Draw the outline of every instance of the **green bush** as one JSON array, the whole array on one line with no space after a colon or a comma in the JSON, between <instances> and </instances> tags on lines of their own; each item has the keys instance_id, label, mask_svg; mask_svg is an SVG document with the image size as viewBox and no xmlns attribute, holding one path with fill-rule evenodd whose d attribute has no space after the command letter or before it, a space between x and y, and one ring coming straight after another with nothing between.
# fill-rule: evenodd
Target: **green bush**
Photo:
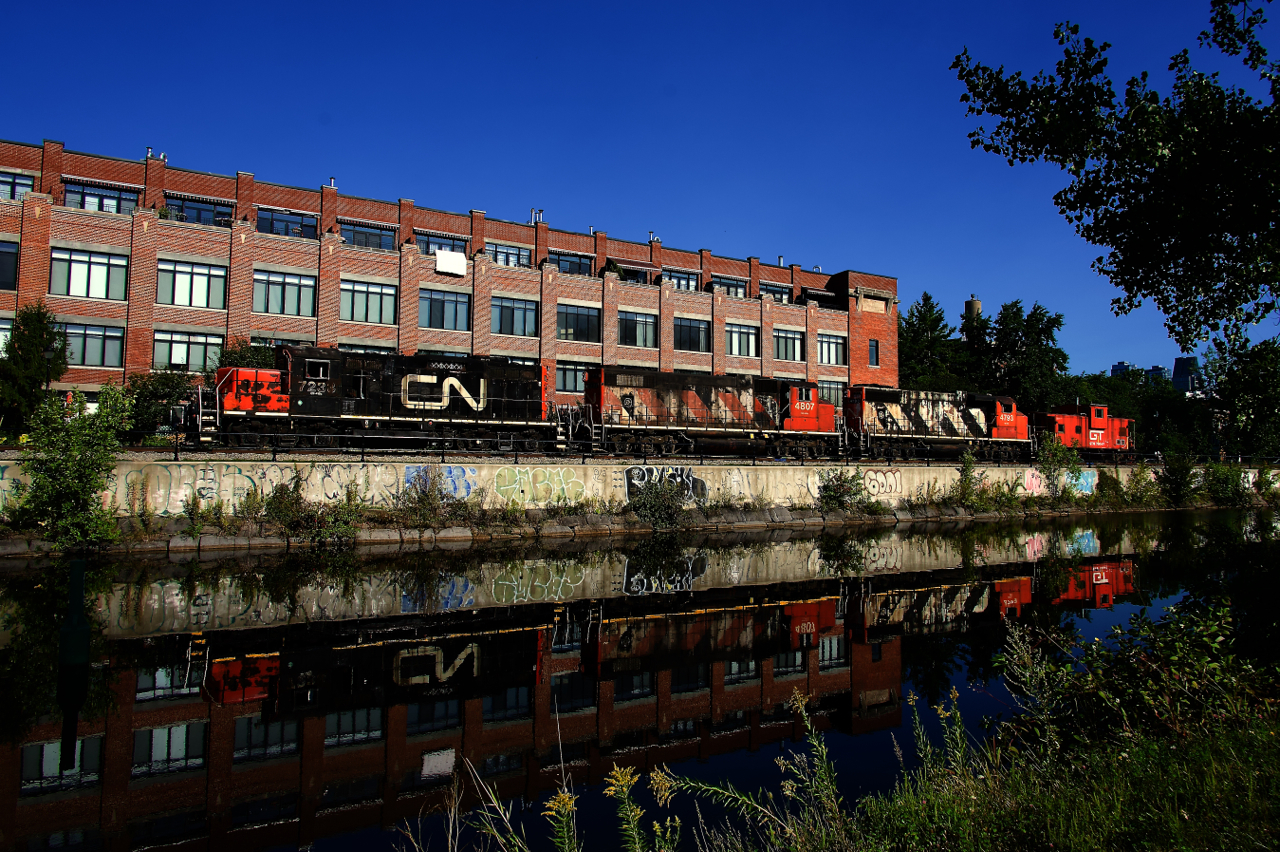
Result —
<instances>
[{"instance_id":1,"label":"green bush","mask_svg":"<svg viewBox=\"0 0 1280 852\"><path fill-rule=\"evenodd\" d=\"M858 467L851 472L845 468L833 468L820 471L819 480L818 509L823 512L842 511L848 512L861 511L867 501L863 471Z\"/></svg>"},{"instance_id":2,"label":"green bush","mask_svg":"<svg viewBox=\"0 0 1280 852\"><path fill-rule=\"evenodd\" d=\"M1155 507L1161 504L1161 489L1158 481L1146 462L1142 460L1131 471L1125 485L1125 501L1129 506L1148 507Z\"/></svg>"},{"instance_id":3,"label":"green bush","mask_svg":"<svg viewBox=\"0 0 1280 852\"><path fill-rule=\"evenodd\" d=\"M1082 472L1079 454L1076 448L1066 446L1050 433L1044 433L1041 437L1036 454L1035 467L1041 474L1045 482L1050 503L1055 504L1070 494L1071 488L1069 484L1064 487L1063 480L1069 483L1078 481Z\"/></svg>"},{"instance_id":4,"label":"green bush","mask_svg":"<svg viewBox=\"0 0 1280 852\"><path fill-rule=\"evenodd\" d=\"M1192 458L1186 454L1176 453L1165 456L1163 468L1157 472L1156 481L1163 497L1171 507L1184 507L1190 504L1194 497L1197 489L1195 464Z\"/></svg>"},{"instance_id":5,"label":"green bush","mask_svg":"<svg viewBox=\"0 0 1280 852\"><path fill-rule=\"evenodd\" d=\"M1203 468L1202 479L1204 492L1213 503L1219 506L1246 507L1252 504L1252 495L1245 481L1244 470L1238 465L1227 463L1216 463L1210 462Z\"/></svg>"},{"instance_id":6,"label":"green bush","mask_svg":"<svg viewBox=\"0 0 1280 852\"><path fill-rule=\"evenodd\" d=\"M668 478L644 483L631 498L626 507L628 511L633 512L643 521L651 524L656 529L671 529L680 525L684 517L684 508L686 501L686 490L683 483Z\"/></svg>"}]
</instances>

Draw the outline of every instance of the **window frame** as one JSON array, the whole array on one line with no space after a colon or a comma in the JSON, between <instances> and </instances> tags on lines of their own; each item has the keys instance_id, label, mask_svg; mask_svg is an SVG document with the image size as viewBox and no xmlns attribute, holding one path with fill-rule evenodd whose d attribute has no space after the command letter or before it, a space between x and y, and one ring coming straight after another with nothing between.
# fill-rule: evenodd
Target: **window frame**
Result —
<instances>
[{"instance_id":1,"label":"window frame","mask_svg":"<svg viewBox=\"0 0 1280 852\"><path fill-rule=\"evenodd\" d=\"M725 352L726 356L753 358L760 358L759 344L760 328L756 326L744 325L732 323L726 323L725 327L726 337L726 345ZM750 344L750 353L745 353L740 351L734 352L734 348L741 349L744 337Z\"/></svg>"},{"instance_id":2,"label":"window frame","mask_svg":"<svg viewBox=\"0 0 1280 852\"><path fill-rule=\"evenodd\" d=\"M140 204L141 193L137 190L93 185L72 181L63 184L64 194L64 207L125 215L131 215ZM96 198L97 206L87 206L89 198ZM114 202L115 209L106 209L108 202ZM72 203L74 195L79 203Z\"/></svg>"},{"instance_id":3,"label":"window frame","mask_svg":"<svg viewBox=\"0 0 1280 852\"><path fill-rule=\"evenodd\" d=\"M324 748L340 747L378 741L385 737L385 728L382 707L365 707L326 714ZM342 730L344 719L349 719L350 731ZM362 729L357 730L357 723L364 725Z\"/></svg>"},{"instance_id":4,"label":"window frame","mask_svg":"<svg viewBox=\"0 0 1280 852\"><path fill-rule=\"evenodd\" d=\"M113 326L101 326L76 323L62 323L57 325L63 333L66 341L66 360L69 367L120 369L124 367L124 328ZM101 359L100 363L91 363L86 359L91 351L90 339L101 339L98 350ZM113 352L117 357L119 362L114 364L108 363L108 354ZM80 340L78 351L74 339Z\"/></svg>"},{"instance_id":5,"label":"window frame","mask_svg":"<svg viewBox=\"0 0 1280 852\"><path fill-rule=\"evenodd\" d=\"M491 333L504 336L527 337L540 337L540 304L536 301L502 297L491 297ZM509 331L502 331L503 319L510 319ZM521 321L520 326L525 331L517 331L517 313ZM509 318L503 315L503 311L511 311Z\"/></svg>"},{"instance_id":6,"label":"window frame","mask_svg":"<svg viewBox=\"0 0 1280 852\"><path fill-rule=\"evenodd\" d=\"M842 408L845 394L848 388L848 383L842 381L826 379L820 379L817 381L818 387L818 397L819 401L823 401L835 405L837 409ZM824 391L831 391L833 386L839 391L836 400L829 399L829 395L824 396Z\"/></svg>"},{"instance_id":7,"label":"window frame","mask_svg":"<svg viewBox=\"0 0 1280 852\"><path fill-rule=\"evenodd\" d=\"M442 248L447 251L460 252L464 254L468 254L469 238L429 233L415 233L414 238L420 253L424 256L434 255L438 249Z\"/></svg>"},{"instance_id":8,"label":"window frame","mask_svg":"<svg viewBox=\"0 0 1280 852\"><path fill-rule=\"evenodd\" d=\"M234 220L234 205L226 202L208 201L172 196L165 194L164 207L169 213L161 219L230 229ZM194 220L188 211L188 207L197 214ZM204 221L206 212L208 221Z\"/></svg>"},{"instance_id":9,"label":"window frame","mask_svg":"<svg viewBox=\"0 0 1280 852\"><path fill-rule=\"evenodd\" d=\"M872 367L880 367L879 339L868 339L868 364Z\"/></svg>"},{"instance_id":10,"label":"window frame","mask_svg":"<svg viewBox=\"0 0 1280 852\"><path fill-rule=\"evenodd\" d=\"M21 248L20 243L8 241L0 241L0 291L16 291L20 266Z\"/></svg>"},{"instance_id":11,"label":"window frame","mask_svg":"<svg viewBox=\"0 0 1280 852\"><path fill-rule=\"evenodd\" d=\"M24 744L19 751L19 797L25 797L96 785L101 781L104 735L99 734L76 739L76 755L72 769L64 772L60 768L61 741L40 742ZM28 777L28 769L39 769L39 774ZM56 774L45 774L45 768L56 769Z\"/></svg>"},{"instance_id":12,"label":"window frame","mask_svg":"<svg viewBox=\"0 0 1280 852\"><path fill-rule=\"evenodd\" d=\"M233 746L233 764L269 760L295 754L299 748L299 727L296 720L278 720L265 723L262 715L242 716L235 719Z\"/></svg>"},{"instance_id":13,"label":"window frame","mask_svg":"<svg viewBox=\"0 0 1280 852\"><path fill-rule=\"evenodd\" d=\"M265 208L256 209L255 226L257 233L301 239L317 240L319 237L318 214ZM270 224L264 228L264 219Z\"/></svg>"},{"instance_id":14,"label":"window frame","mask_svg":"<svg viewBox=\"0 0 1280 852\"><path fill-rule=\"evenodd\" d=\"M712 351L710 334L711 330L711 321L689 318L675 317L672 324L673 350L685 352L708 353ZM688 348L691 335L696 335L698 344L706 348Z\"/></svg>"},{"instance_id":15,"label":"window frame","mask_svg":"<svg viewBox=\"0 0 1280 852\"><path fill-rule=\"evenodd\" d=\"M199 332L178 332L155 330L153 334L153 370L176 372L202 372L214 367L225 343L225 336ZM175 369L172 357L174 344L186 345L188 358L183 369ZM202 364L199 368L192 369L190 356L194 345L203 348ZM165 366L160 366L159 347L163 345L168 346L168 359ZM210 358L210 349L216 349L216 354L211 364Z\"/></svg>"},{"instance_id":16,"label":"window frame","mask_svg":"<svg viewBox=\"0 0 1280 852\"><path fill-rule=\"evenodd\" d=\"M526 247L502 243L486 242L484 251L494 264L507 267L518 268L532 268L532 249ZM514 258L515 262L507 262Z\"/></svg>"},{"instance_id":17,"label":"window frame","mask_svg":"<svg viewBox=\"0 0 1280 852\"><path fill-rule=\"evenodd\" d=\"M619 328L618 333L618 345L636 348L655 349L659 347L658 320L658 315L619 310L618 315ZM638 341L645 339L652 342L646 343L636 342L632 343L624 342L629 337L633 340ZM626 331L627 327L624 323L631 323L630 334Z\"/></svg>"},{"instance_id":18,"label":"window frame","mask_svg":"<svg viewBox=\"0 0 1280 852\"><path fill-rule=\"evenodd\" d=\"M747 298L748 293L749 281L745 280L722 276L712 276L711 285L713 288L717 286L722 287L725 293L731 297L743 299Z\"/></svg>"},{"instance_id":19,"label":"window frame","mask_svg":"<svg viewBox=\"0 0 1280 852\"><path fill-rule=\"evenodd\" d=\"M472 331L471 307L472 294L463 292L435 290L424 288L419 288L419 310L418 327L433 329L466 332ZM439 324L433 324L438 306ZM427 322L423 321L424 309L427 315Z\"/></svg>"},{"instance_id":20,"label":"window frame","mask_svg":"<svg viewBox=\"0 0 1280 852\"><path fill-rule=\"evenodd\" d=\"M837 335L819 332L816 337L819 349L819 365L849 366L848 351L848 337L843 335ZM829 356L835 359L831 360Z\"/></svg>"},{"instance_id":21,"label":"window frame","mask_svg":"<svg viewBox=\"0 0 1280 852\"><path fill-rule=\"evenodd\" d=\"M339 232L347 246L384 251L395 251L396 234L397 230L394 226L377 225L366 223L345 222L339 221Z\"/></svg>"},{"instance_id":22,"label":"window frame","mask_svg":"<svg viewBox=\"0 0 1280 852\"><path fill-rule=\"evenodd\" d=\"M204 768L207 761L207 720L191 720L175 724L134 730L134 736L131 774L132 778L148 777ZM181 756L155 759L157 739L157 732L166 731L165 752L171 754L175 744L175 732L182 731ZM149 760L139 761L139 748L146 748L146 735L150 735ZM193 731L196 735L193 741Z\"/></svg>"},{"instance_id":23,"label":"window frame","mask_svg":"<svg viewBox=\"0 0 1280 852\"><path fill-rule=\"evenodd\" d=\"M0 171L0 199L21 201L26 194L35 191L35 180L34 176L4 171ZM25 183L25 189L18 186Z\"/></svg>"},{"instance_id":24,"label":"window frame","mask_svg":"<svg viewBox=\"0 0 1280 852\"><path fill-rule=\"evenodd\" d=\"M570 274L588 277L592 276L595 257L574 252L557 250L548 252L546 261L554 264L562 274Z\"/></svg>"},{"instance_id":25,"label":"window frame","mask_svg":"<svg viewBox=\"0 0 1280 852\"><path fill-rule=\"evenodd\" d=\"M317 289L316 277L302 274L273 272L266 270L254 270L253 277L254 284L252 312L264 315L284 316L315 317L317 309L316 293ZM278 290L279 310L272 310L272 300ZM309 303L310 313L302 313L303 303ZM289 311L291 294L296 311Z\"/></svg>"},{"instance_id":26,"label":"window frame","mask_svg":"<svg viewBox=\"0 0 1280 852\"><path fill-rule=\"evenodd\" d=\"M558 361L556 365L556 393L585 394L585 382L587 370L593 365L579 362L565 361Z\"/></svg>"},{"instance_id":27,"label":"window frame","mask_svg":"<svg viewBox=\"0 0 1280 852\"><path fill-rule=\"evenodd\" d=\"M699 292L701 288L701 273L678 269L664 269L661 274L663 282L670 282L675 290L689 292Z\"/></svg>"},{"instance_id":28,"label":"window frame","mask_svg":"<svg viewBox=\"0 0 1280 852\"><path fill-rule=\"evenodd\" d=\"M795 363L804 363L806 359L806 347L805 332L778 328L774 327L773 331L774 353L774 360ZM799 357L787 357L788 354L795 354Z\"/></svg>"},{"instance_id":29,"label":"window frame","mask_svg":"<svg viewBox=\"0 0 1280 852\"><path fill-rule=\"evenodd\" d=\"M397 325L399 287L395 285L349 280L340 280L340 293L339 316L340 321L393 326ZM375 320L369 319L370 307L376 298L379 309L379 319ZM363 318L356 318L359 301L364 301ZM382 319L389 303L391 307L391 320ZM363 294L363 299L359 298L359 294Z\"/></svg>"},{"instance_id":30,"label":"window frame","mask_svg":"<svg viewBox=\"0 0 1280 852\"><path fill-rule=\"evenodd\" d=\"M227 271L225 267L171 260L159 259L157 265L156 303L178 307L188 307L221 311L226 310ZM179 284L179 276L184 274L189 278L186 288L188 301L184 303L176 301ZM204 305L194 304L196 289L196 278L202 274L205 280L204 289ZM162 300L167 272L168 301ZM221 286L216 292L217 298L213 298L215 280L220 280Z\"/></svg>"},{"instance_id":31,"label":"window frame","mask_svg":"<svg viewBox=\"0 0 1280 852\"><path fill-rule=\"evenodd\" d=\"M557 304L557 340L569 342L601 344L601 308L569 304Z\"/></svg>"},{"instance_id":32,"label":"window frame","mask_svg":"<svg viewBox=\"0 0 1280 852\"><path fill-rule=\"evenodd\" d=\"M122 302L128 302L130 256L102 252L50 247L50 270L49 295L70 298ZM84 295L72 292L73 284L77 289L83 284ZM97 269L104 269L100 281L94 281ZM77 270L80 266L84 266L82 283L75 280L82 275ZM106 295L91 295L96 289ZM63 292L55 291L58 286L63 286Z\"/></svg>"},{"instance_id":33,"label":"window frame","mask_svg":"<svg viewBox=\"0 0 1280 852\"><path fill-rule=\"evenodd\" d=\"M793 304L794 300L794 294L791 286L762 281L759 284L759 291L762 296L770 296L777 304Z\"/></svg>"}]
</instances>

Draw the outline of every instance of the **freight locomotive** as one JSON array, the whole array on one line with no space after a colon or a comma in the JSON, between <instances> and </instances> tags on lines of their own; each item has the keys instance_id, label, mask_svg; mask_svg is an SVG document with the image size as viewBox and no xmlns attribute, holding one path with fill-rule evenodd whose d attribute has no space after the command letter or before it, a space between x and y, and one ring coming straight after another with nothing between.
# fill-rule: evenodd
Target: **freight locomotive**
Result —
<instances>
[{"instance_id":1,"label":"freight locomotive","mask_svg":"<svg viewBox=\"0 0 1280 852\"><path fill-rule=\"evenodd\" d=\"M191 422L204 438L237 446L330 447L412 442L432 451L594 452L654 455L728 455L803 458L836 457L902 459L954 456L969 448L980 460L1030 460L1038 430L1092 451L1123 451L1131 448L1131 421L1108 417L1106 406L1036 415L1033 422L1010 397L915 391L867 385L848 388L841 406L821 399L815 382L751 376L665 373L628 367L592 367L587 372L582 403L556 402L552 370L498 356L447 357L427 354L362 353L307 346L279 346L273 369L226 367L218 370L212 387L201 392Z\"/></svg>"}]
</instances>

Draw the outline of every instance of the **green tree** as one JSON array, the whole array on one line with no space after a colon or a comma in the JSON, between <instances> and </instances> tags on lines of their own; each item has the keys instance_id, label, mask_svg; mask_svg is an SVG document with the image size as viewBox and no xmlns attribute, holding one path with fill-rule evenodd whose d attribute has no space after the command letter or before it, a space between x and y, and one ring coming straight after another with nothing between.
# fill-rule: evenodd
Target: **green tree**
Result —
<instances>
[{"instance_id":1,"label":"green tree","mask_svg":"<svg viewBox=\"0 0 1280 852\"><path fill-rule=\"evenodd\" d=\"M118 433L130 425L130 400L119 386L103 385L95 412L89 412L83 395L76 391L69 406L56 397L46 396L31 417L27 443L18 462L27 482L15 481L11 493L15 504L10 513L16 527L36 531L64 554L97 550L115 541L119 534L113 509L104 506L102 496L120 450Z\"/></svg>"},{"instance_id":2,"label":"green tree","mask_svg":"<svg viewBox=\"0 0 1280 852\"><path fill-rule=\"evenodd\" d=\"M275 367L275 347L256 345L241 336L229 339L213 361L213 365L203 375L204 387L214 388L217 370L223 367L240 367L260 369L271 369Z\"/></svg>"},{"instance_id":3,"label":"green tree","mask_svg":"<svg viewBox=\"0 0 1280 852\"><path fill-rule=\"evenodd\" d=\"M899 313L899 382L902 387L921 390L957 390L964 380L953 371L957 341L952 339L956 329L946 322L944 311L927 290L905 313Z\"/></svg>"},{"instance_id":4,"label":"green tree","mask_svg":"<svg viewBox=\"0 0 1280 852\"><path fill-rule=\"evenodd\" d=\"M1222 353L1206 358L1205 373L1219 431L1220 449L1231 455L1280 455L1280 342L1273 338L1245 349Z\"/></svg>"},{"instance_id":5,"label":"green tree","mask_svg":"<svg viewBox=\"0 0 1280 852\"><path fill-rule=\"evenodd\" d=\"M1109 45L1080 37L1078 25L1058 24L1053 35L1065 50L1052 75L1042 71L1031 79L977 62L965 48L951 66L966 89L961 98L971 116L993 115L999 121L992 130L980 125L969 136L971 145L1006 158L1011 163L1047 162L1067 171L1071 182L1053 197L1057 208L1083 238L1106 251L1092 266L1123 292L1111 304L1117 314L1129 313L1150 298L1164 314L1170 335L1186 350L1215 334L1230 334L1278 312L1280 230L1274 226L1280 189L1280 162L1275 143L1280 137L1280 63L1269 62L1258 33L1265 21L1261 9L1240 0L1211 0L1211 30L1200 34L1199 43L1241 60L1269 88L1269 102L1254 97L1241 88L1224 85L1217 75L1194 71L1187 49L1172 58L1168 69L1175 74L1170 95L1163 98L1149 86L1146 72L1128 81L1121 101L1107 72Z\"/></svg>"},{"instance_id":6,"label":"green tree","mask_svg":"<svg viewBox=\"0 0 1280 852\"><path fill-rule=\"evenodd\" d=\"M1063 314L1053 314L1036 302L1030 312L1025 312L1021 300L1015 300L1002 306L992 326L990 343L991 363L994 373L993 390L1014 397L1024 411L1043 411L1051 401L1059 375L1067 368L1068 356L1057 344L1056 335L1064 325Z\"/></svg>"},{"instance_id":7,"label":"green tree","mask_svg":"<svg viewBox=\"0 0 1280 852\"><path fill-rule=\"evenodd\" d=\"M41 400L46 382L60 380L66 370L66 337L58 325L54 313L42 301L18 308L13 322L10 338L0 357L0 429L21 434ZM55 353L53 358L45 359L46 349Z\"/></svg>"},{"instance_id":8,"label":"green tree","mask_svg":"<svg viewBox=\"0 0 1280 852\"><path fill-rule=\"evenodd\" d=\"M144 373L134 373L127 379L126 390L131 400L133 429L149 432L170 425L170 407L191 398L195 377L188 373L163 371Z\"/></svg>"}]
</instances>

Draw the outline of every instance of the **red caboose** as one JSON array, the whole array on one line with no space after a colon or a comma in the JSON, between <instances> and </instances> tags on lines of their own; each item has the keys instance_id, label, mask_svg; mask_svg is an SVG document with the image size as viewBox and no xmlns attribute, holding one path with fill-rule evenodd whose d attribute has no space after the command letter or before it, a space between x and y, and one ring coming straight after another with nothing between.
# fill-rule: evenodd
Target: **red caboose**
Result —
<instances>
[{"instance_id":1,"label":"red caboose","mask_svg":"<svg viewBox=\"0 0 1280 852\"><path fill-rule=\"evenodd\" d=\"M1037 430L1055 437L1065 446L1076 446L1085 450L1117 451L1129 451L1133 449L1132 438L1132 420L1110 417L1106 405L1092 404L1087 406L1075 405L1060 406L1050 413L1036 413L1035 418Z\"/></svg>"}]
</instances>

